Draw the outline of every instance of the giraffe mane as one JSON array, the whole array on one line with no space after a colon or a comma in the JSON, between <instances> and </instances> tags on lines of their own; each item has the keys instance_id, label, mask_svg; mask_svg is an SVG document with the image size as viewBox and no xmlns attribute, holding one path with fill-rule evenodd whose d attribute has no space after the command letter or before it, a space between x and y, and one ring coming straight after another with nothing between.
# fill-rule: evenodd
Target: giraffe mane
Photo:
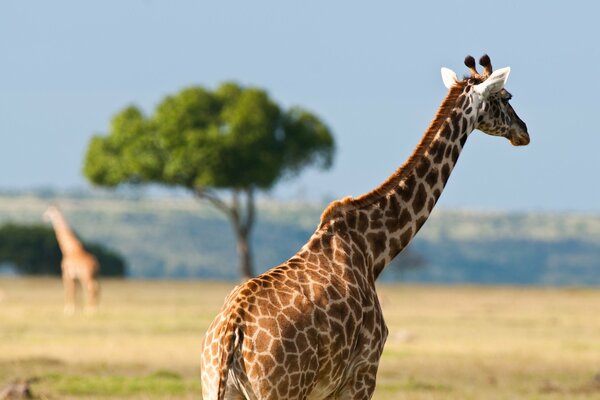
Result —
<instances>
[{"instance_id":1,"label":"giraffe mane","mask_svg":"<svg viewBox=\"0 0 600 400\"><path fill-rule=\"evenodd\" d=\"M336 212L342 209L367 207L374 203L394 187L414 169L423 156L435 136L451 113L458 98L467 84L469 80L463 80L455 84L449 91L439 108L437 112L414 151L404 163L382 184L372 191L355 198L348 196L340 200L336 200L330 203L321 215L319 228L328 222Z\"/></svg>"}]
</instances>

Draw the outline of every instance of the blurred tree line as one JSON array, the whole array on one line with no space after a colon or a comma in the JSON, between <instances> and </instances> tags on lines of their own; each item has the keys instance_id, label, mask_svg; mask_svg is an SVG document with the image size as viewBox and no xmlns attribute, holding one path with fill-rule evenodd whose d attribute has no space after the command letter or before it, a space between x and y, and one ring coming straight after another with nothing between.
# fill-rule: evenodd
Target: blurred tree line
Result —
<instances>
[{"instance_id":1,"label":"blurred tree line","mask_svg":"<svg viewBox=\"0 0 600 400\"><path fill-rule=\"evenodd\" d=\"M18 273L29 275L61 275L61 263L62 255L56 237L52 228L42 225L19 225L10 223L0 226L0 264L14 265ZM84 247L98 259L100 266L100 276L123 277L126 272L126 263L122 256L100 244L91 242L83 242Z\"/></svg>"}]
</instances>

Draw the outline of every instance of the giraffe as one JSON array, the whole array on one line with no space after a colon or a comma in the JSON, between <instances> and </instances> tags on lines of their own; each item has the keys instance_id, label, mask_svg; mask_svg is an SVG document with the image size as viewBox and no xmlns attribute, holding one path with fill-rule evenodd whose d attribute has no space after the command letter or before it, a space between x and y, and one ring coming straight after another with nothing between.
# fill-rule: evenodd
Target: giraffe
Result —
<instances>
[{"instance_id":1,"label":"giraffe","mask_svg":"<svg viewBox=\"0 0 600 400\"><path fill-rule=\"evenodd\" d=\"M204 337L201 361L202 392L204 400L227 399L265 400L270 399L370 399L374 393L378 364L388 332L375 288L375 281L385 267L411 240L426 221L443 190L470 133L476 129L493 136L503 136L516 146L527 145L530 141L526 126L509 103L511 96L504 86L510 71L509 67L493 71L489 57L485 54L479 61L484 70L478 74L473 56L466 56L465 63L472 73L460 81L451 69L442 68L442 79L449 91L421 140L407 161L376 189L357 198L348 197L333 202L323 212L317 229L304 246L288 261L234 288Z\"/></svg>"},{"instance_id":2,"label":"giraffe","mask_svg":"<svg viewBox=\"0 0 600 400\"><path fill-rule=\"evenodd\" d=\"M87 293L85 308L85 312L95 312L98 304L99 296L99 284L98 280L99 264L95 256L86 251L82 244L77 238L69 226L61 211L56 206L50 205L43 215L45 220L52 223L62 255L61 266L65 297L64 313L67 315L73 314L75 310L75 299L76 285L78 280Z\"/></svg>"}]
</instances>

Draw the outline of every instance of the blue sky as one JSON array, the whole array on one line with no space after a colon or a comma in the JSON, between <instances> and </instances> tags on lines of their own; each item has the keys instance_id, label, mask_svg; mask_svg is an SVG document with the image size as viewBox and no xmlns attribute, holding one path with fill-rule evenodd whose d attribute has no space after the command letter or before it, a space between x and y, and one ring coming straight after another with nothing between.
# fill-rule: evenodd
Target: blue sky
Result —
<instances>
[{"instance_id":1,"label":"blue sky","mask_svg":"<svg viewBox=\"0 0 600 400\"><path fill-rule=\"evenodd\" d=\"M404 161L418 141L446 92L439 74L443 65L465 75L464 56L489 54L495 67L512 66L507 88L514 95L513 106L528 126L532 141L529 147L514 148L505 140L475 132L469 140L439 205L450 208L600 212L599 160L600 132L596 118L599 113L600 7L599 2L456 2L430 2L286 1L232 2L109 0L100 2L3 0L0 5L0 189L48 186L66 188L87 186L81 172L84 153L91 134L106 132L111 115L132 102L148 112L164 97L194 83L212 87L227 79L263 87L284 106L298 104L313 110L327 122L336 136L338 151L334 167L327 172L308 171L295 180L282 183L272 193L274 197L319 199L361 194L377 186Z\"/></svg>"}]
</instances>

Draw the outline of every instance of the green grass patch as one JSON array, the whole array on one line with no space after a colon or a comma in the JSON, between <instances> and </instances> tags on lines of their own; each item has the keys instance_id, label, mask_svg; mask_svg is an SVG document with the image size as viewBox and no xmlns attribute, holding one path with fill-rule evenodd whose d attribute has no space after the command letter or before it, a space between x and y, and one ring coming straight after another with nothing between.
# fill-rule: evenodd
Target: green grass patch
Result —
<instances>
[{"instance_id":1,"label":"green grass patch","mask_svg":"<svg viewBox=\"0 0 600 400\"><path fill-rule=\"evenodd\" d=\"M143 376L101 375L93 376L64 374L60 373L51 373L41 378L57 394L73 396L88 396L125 397L143 394L151 394L155 396L180 396L190 392L200 393L199 381L186 380L176 373L164 370L160 370Z\"/></svg>"},{"instance_id":2,"label":"green grass patch","mask_svg":"<svg viewBox=\"0 0 600 400\"><path fill-rule=\"evenodd\" d=\"M600 289L575 290L571 289L395 285L380 285L379 295L390 334L380 363L374 400L498 400L515 399L538 400L600 400L596 376L600 368L600 318ZM0 279L0 290L5 294L0 306L0 386L12 381L38 378L31 388L37 399L85 400L196 400L201 398L200 375L200 349L204 332L221 307L233 284L213 282L184 282L103 280L102 302L97 314L89 316L79 313L69 318L62 315L62 288L58 279Z\"/></svg>"}]
</instances>

